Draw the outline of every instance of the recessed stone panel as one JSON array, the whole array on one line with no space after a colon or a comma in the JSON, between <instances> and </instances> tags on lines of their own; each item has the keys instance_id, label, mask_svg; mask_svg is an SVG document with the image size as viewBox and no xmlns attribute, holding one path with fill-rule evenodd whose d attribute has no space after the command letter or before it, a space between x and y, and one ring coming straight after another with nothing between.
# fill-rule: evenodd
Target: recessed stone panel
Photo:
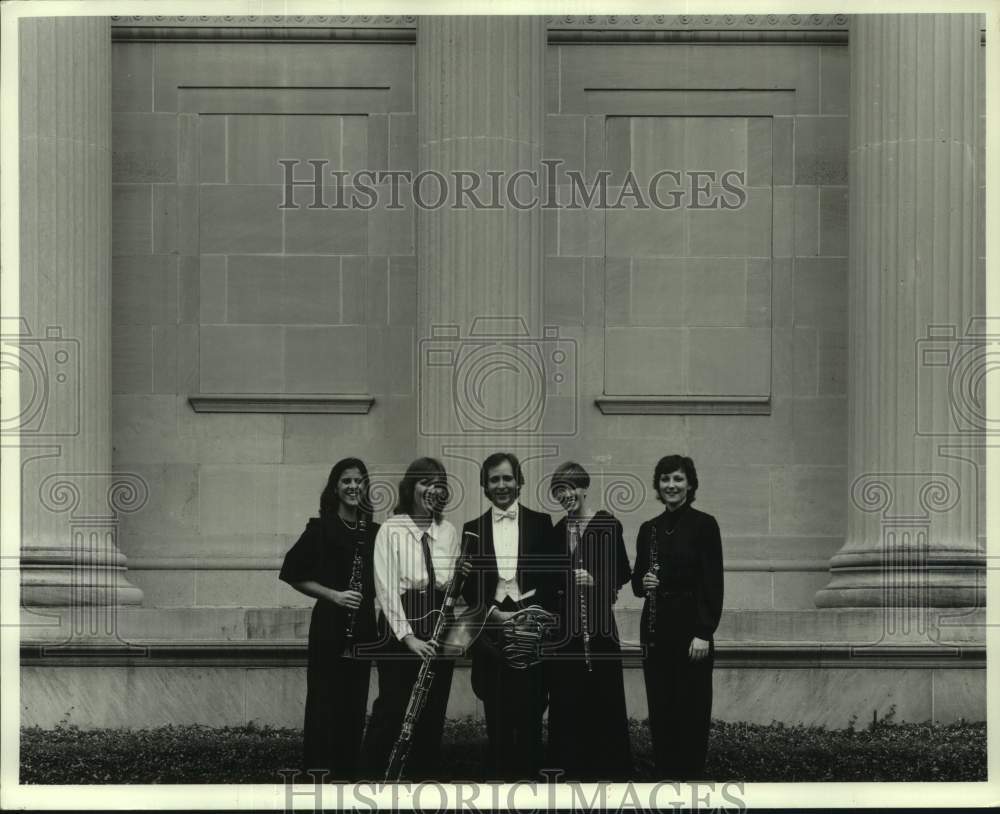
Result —
<instances>
[{"instance_id":1,"label":"recessed stone panel","mask_svg":"<svg viewBox=\"0 0 1000 814\"><path fill-rule=\"evenodd\" d=\"M746 261L739 259L717 258L710 259L692 258L686 261L686 280L684 288L684 324L691 326L740 326L744 324L747 307L747 286Z\"/></svg>"},{"instance_id":2,"label":"recessed stone panel","mask_svg":"<svg viewBox=\"0 0 1000 814\"><path fill-rule=\"evenodd\" d=\"M605 379L608 393L615 395L652 395L668 393L677 394L689 392L686 375L687 341L687 331L682 328L609 328L606 334L606 358Z\"/></svg>"},{"instance_id":3,"label":"recessed stone panel","mask_svg":"<svg viewBox=\"0 0 1000 814\"><path fill-rule=\"evenodd\" d=\"M340 258L325 256L291 256L283 258L285 287L283 294L283 322L287 324L332 324L340 321L341 281Z\"/></svg>"},{"instance_id":4,"label":"recessed stone panel","mask_svg":"<svg viewBox=\"0 0 1000 814\"><path fill-rule=\"evenodd\" d=\"M658 258L637 258L633 261L631 277L630 324L638 326L669 327L673 326L680 327L687 325L688 306L691 302L688 296L688 287L693 280L689 261L684 259Z\"/></svg>"},{"instance_id":5,"label":"recessed stone panel","mask_svg":"<svg viewBox=\"0 0 1000 814\"><path fill-rule=\"evenodd\" d=\"M285 393L367 393L367 358L365 344L365 330L363 326L334 326L330 327L285 327L284 351Z\"/></svg>"},{"instance_id":6,"label":"recessed stone panel","mask_svg":"<svg viewBox=\"0 0 1000 814\"><path fill-rule=\"evenodd\" d=\"M607 232L607 252L608 256L661 257L683 257L687 254L685 236L685 213L682 209L664 210L653 208L643 210L631 207L623 210L614 210L606 212ZM583 213L569 213L561 212L561 221L564 215L579 215ZM612 201L617 193L612 193Z\"/></svg>"},{"instance_id":7,"label":"recessed stone panel","mask_svg":"<svg viewBox=\"0 0 1000 814\"><path fill-rule=\"evenodd\" d=\"M688 117L684 120L684 168L689 171L693 170L713 172L719 177L729 170L746 172L747 168L748 119L741 117ZM769 185L769 174L763 179Z\"/></svg>"},{"instance_id":8,"label":"recessed stone panel","mask_svg":"<svg viewBox=\"0 0 1000 814\"><path fill-rule=\"evenodd\" d=\"M229 325L225 326L202 326L200 339L201 357L201 393L279 393L284 391L284 357L282 328L278 326L250 326Z\"/></svg>"},{"instance_id":9,"label":"recessed stone panel","mask_svg":"<svg viewBox=\"0 0 1000 814\"><path fill-rule=\"evenodd\" d=\"M205 253L277 253L282 251L282 211L278 208L281 201L281 186L230 185L204 185L200 187L200 250ZM290 213L301 215L301 211Z\"/></svg>"},{"instance_id":10,"label":"recessed stone panel","mask_svg":"<svg viewBox=\"0 0 1000 814\"><path fill-rule=\"evenodd\" d=\"M768 395L770 391L770 330L758 328L691 328L689 332L688 369L687 379L690 393L710 395Z\"/></svg>"},{"instance_id":11,"label":"recessed stone panel","mask_svg":"<svg viewBox=\"0 0 1000 814\"><path fill-rule=\"evenodd\" d=\"M738 209L717 208L696 211L688 210L691 256L771 257L772 253L771 243L772 233L771 225L772 217L771 192L769 188L754 188L746 190L747 198L745 205ZM712 187L712 197L727 196L725 190Z\"/></svg>"}]
</instances>

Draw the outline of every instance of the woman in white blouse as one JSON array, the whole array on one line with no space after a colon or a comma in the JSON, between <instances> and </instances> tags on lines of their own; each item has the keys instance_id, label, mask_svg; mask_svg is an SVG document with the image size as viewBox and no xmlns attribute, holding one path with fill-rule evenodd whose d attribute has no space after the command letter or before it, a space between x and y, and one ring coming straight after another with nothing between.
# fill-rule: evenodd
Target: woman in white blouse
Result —
<instances>
[{"instance_id":1,"label":"woman in white blouse","mask_svg":"<svg viewBox=\"0 0 1000 814\"><path fill-rule=\"evenodd\" d=\"M419 458L410 464L400 484L398 503L393 513L380 528L374 544L374 579L382 643L377 659L379 691L365 738L363 764L372 779L382 780L394 741L399 735L409 698L422 660L436 655L435 646L429 643L446 588L453 575L460 550L458 535L453 525L442 517L442 510L450 498L445 468L434 458ZM445 714L452 678L453 662L443 659L436 670L426 706L415 730L405 772L407 778L429 777L439 773L439 754Z\"/></svg>"}]
</instances>

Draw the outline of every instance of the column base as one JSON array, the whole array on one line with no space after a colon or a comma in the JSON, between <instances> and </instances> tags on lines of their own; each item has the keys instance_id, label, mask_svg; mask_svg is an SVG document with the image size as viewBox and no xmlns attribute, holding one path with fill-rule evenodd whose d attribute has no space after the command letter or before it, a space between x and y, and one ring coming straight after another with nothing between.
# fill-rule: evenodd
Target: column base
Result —
<instances>
[{"instance_id":1,"label":"column base","mask_svg":"<svg viewBox=\"0 0 1000 814\"><path fill-rule=\"evenodd\" d=\"M984 607L986 596L985 559L979 550L944 549L929 552L917 563L907 557L890 559L881 550L840 552L831 559L831 582L816 594L815 603L818 608L883 607L897 607L901 608Z\"/></svg>"}]
</instances>

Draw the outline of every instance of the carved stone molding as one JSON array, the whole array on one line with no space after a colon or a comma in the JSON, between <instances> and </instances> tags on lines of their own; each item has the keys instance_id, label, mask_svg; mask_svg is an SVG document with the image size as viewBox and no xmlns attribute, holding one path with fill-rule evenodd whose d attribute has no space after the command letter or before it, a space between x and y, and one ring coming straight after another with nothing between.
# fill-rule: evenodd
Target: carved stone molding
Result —
<instances>
[{"instance_id":1,"label":"carved stone molding","mask_svg":"<svg viewBox=\"0 0 1000 814\"><path fill-rule=\"evenodd\" d=\"M236 413L322 413L345 414L367 414L374 402L374 397L366 395L298 395L276 394L203 394L189 396L188 400L195 412L204 413L213 412Z\"/></svg>"},{"instance_id":2,"label":"carved stone molding","mask_svg":"<svg viewBox=\"0 0 1000 814\"><path fill-rule=\"evenodd\" d=\"M727 415L732 414L767 415L771 413L770 396L751 397L709 396L604 396L595 400L596 405L604 415L673 415L706 414Z\"/></svg>"},{"instance_id":3,"label":"carved stone molding","mask_svg":"<svg viewBox=\"0 0 1000 814\"><path fill-rule=\"evenodd\" d=\"M846 44L849 21L848 14L785 15L621 15L547 16L548 42L562 44L607 42L628 43L653 42L692 42L712 44L743 43L791 43ZM117 41L293 41L415 42L417 17L412 15L272 15L242 16L228 15L148 16L136 15L111 17L113 39Z\"/></svg>"}]
</instances>

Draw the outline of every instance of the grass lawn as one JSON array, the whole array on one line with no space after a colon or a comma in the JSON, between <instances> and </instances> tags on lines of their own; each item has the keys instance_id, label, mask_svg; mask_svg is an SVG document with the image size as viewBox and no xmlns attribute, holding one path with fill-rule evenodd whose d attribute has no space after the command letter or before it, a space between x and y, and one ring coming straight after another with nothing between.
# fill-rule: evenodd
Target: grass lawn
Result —
<instances>
[{"instance_id":1,"label":"grass lawn","mask_svg":"<svg viewBox=\"0 0 1000 814\"><path fill-rule=\"evenodd\" d=\"M981 781L986 779L986 723L930 724L898 724L886 721L860 729L831 730L814 727L713 722L708 760L707 775L717 781L769 782L816 781ZM281 783L280 770L299 767L301 731L258 727L214 728L199 726L171 726L142 730L85 730L63 724L55 729L23 728L21 734L21 783L29 784L212 783ZM443 767L434 780L477 780L486 738L484 724L470 719L449 721L445 729ZM636 781L657 780L652 775L649 735L644 722L630 721Z\"/></svg>"}]
</instances>

